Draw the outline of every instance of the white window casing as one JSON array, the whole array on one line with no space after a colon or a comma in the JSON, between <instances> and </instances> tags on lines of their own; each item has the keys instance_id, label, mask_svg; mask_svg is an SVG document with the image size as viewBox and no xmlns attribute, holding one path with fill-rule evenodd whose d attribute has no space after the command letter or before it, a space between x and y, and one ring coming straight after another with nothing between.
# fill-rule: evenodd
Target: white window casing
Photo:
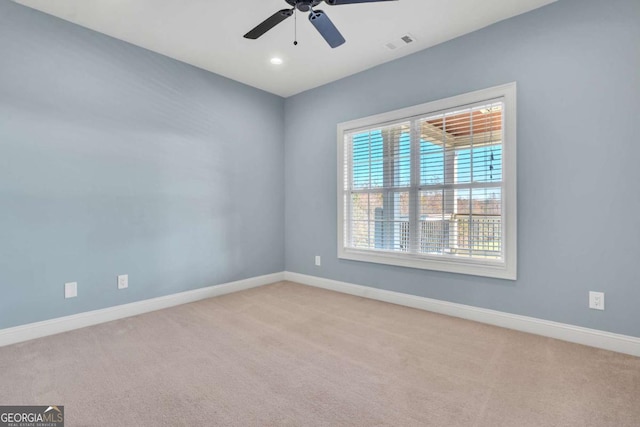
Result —
<instances>
[{"instance_id":1,"label":"white window casing","mask_svg":"<svg viewBox=\"0 0 640 427\"><path fill-rule=\"evenodd\" d=\"M514 280L517 276L516 83L511 83L339 124L337 128L338 152L338 257L343 259Z\"/></svg>"}]
</instances>

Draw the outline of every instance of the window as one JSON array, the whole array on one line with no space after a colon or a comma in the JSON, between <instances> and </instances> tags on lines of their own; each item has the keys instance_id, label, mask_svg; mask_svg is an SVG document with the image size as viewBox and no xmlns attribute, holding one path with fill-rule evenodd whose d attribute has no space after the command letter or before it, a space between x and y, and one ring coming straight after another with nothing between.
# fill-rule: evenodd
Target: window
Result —
<instances>
[{"instance_id":1,"label":"window","mask_svg":"<svg viewBox=\"0 0 640 427\"><path fill-rule=\"evenodd\" d=\"M516 87L514 83L344 123L338 126L338 257L346 259L509 279L516 279Z\"/></svg>"}]
</instances>

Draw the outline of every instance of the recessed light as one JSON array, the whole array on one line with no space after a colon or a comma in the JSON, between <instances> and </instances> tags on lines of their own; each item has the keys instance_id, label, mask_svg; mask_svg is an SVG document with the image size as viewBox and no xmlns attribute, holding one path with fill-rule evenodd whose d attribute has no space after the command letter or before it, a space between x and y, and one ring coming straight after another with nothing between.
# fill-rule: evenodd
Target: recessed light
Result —
<instances>
[{"instance_id":1,"label":"recessed light","mask_svg":"<svg viewBox=\"0 0 640 427\"><path fill-rule=\"evenodd\" d=\"M280 58L278 57L274 57L270 59L271 64L276 65L281 65L283 62L284 61Z\"/></svg>"}]
</instances>

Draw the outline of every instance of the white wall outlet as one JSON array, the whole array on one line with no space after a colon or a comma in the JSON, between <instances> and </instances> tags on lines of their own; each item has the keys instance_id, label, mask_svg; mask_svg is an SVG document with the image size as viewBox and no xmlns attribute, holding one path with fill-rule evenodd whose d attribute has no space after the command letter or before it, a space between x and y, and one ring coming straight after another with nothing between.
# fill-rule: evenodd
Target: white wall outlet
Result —
<instances>
[{"instance_id":1,"label":"white wall outlet","mask_svg":"<svg viewBox=\"0 0 640 427\"><path fill-rule=\"evenodd\" d=\"M123 289L128 288L128 275L118 275L117 279L117 283L118 289Z\"/></svg>"},{"instance_id":2,"label":"white wall outlet","mask_svg":"<svg viewBox=\"0 0 640 427\"><path fill-rule=\"evenodd\" d=\"M589 308L599 310L604 310L605 308L605 296L603 292L596 292L590 291L589 294Z\"/></svg>"},{"instance_id":3,"label":"white wall outlet","mask_svg":"<svg viewBox=\"0 0 640 427\"><path fill-rule=\"evenodd\" d=\"M65 299L77 297L77 282L67 282L69 283L65 283L65 288L64 286L65 294Z\"/></svg>"},{"instance_id":4,"label":"white wall outlet","mask_svg":"<svg viewBox=\"0 0 640 427\"><path fill-rule=\"evenodd\" d=\"M317 255L315 257L315 265L317 266L321 266L321 256Z\"/></svg>"}]
</instances>

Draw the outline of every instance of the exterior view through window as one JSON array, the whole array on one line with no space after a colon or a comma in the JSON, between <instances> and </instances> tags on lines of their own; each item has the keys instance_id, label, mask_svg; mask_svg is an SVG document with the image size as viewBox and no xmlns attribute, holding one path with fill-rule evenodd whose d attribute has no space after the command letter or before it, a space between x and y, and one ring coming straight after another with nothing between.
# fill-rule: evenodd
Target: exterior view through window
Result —
<instances>
[{"instance_id":1,"label":"exterior view through window","mask_svg":"<svg viewBox=\"0 0 640 427\"><path fill-rule=\"evenodd\" d=\"M509 265L508 261L515 255L515 214L515 155L504 156L510 150L515 154L515 131L507 132L505 128L515 125L515 112L515 86L511 97L507 86L493 89L500 96L477 100L478 96L495 95L489 90L412 108L416 109L442 106L457 101L472 101L404 118L391 117L383 122L348 129L353 123L346 123L339 126L340 176L339 206L342 232L339 236L339 256L344 258L515 279L515 265ZM377 116L373 121L386 118Z\"/></svg>"}]
</instances>

